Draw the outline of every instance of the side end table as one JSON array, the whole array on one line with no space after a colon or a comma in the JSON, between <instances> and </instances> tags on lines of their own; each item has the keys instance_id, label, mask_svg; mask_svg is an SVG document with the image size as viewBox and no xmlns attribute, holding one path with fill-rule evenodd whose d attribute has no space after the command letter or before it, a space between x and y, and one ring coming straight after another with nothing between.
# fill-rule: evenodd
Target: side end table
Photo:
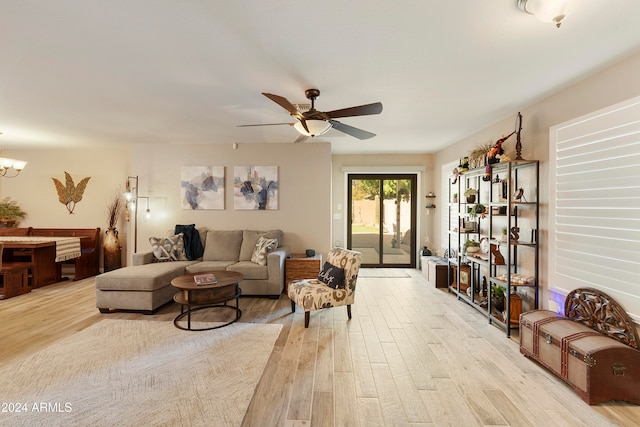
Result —
<instances>
[{"instance_id":1,"label":"side end table","mask_svg":"<svg viewBox=\"0 0 640 427\"><path fill-rule=\"evenodd\" d=\"M286 293L288 289L288 284L292 281L296 280L317 278L322 268L322 254L317 254L311 257L308 257L304 254L291 254L291 256L285 260L285 287L284 292Z\"/></svg>"}]
</instances>

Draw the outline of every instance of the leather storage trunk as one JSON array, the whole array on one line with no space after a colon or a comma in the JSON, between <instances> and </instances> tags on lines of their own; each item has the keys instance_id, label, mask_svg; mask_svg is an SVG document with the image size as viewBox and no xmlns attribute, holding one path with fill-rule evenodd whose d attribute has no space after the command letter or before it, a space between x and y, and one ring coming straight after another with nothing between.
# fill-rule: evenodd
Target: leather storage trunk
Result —
<instances>
[{"instance_id":1,"label":"leather storage trunk","mask_svg":"<svg viewBox=\"0 0 640 427\"><path fill-rule=\"evenodd\" d=\"M536 360L568 383L585 402L592 405L611 400L624 400L640 405L640 351L596 331L583 324L569 319L551 311L535 310L520 315L520 352Z\"/></svg>"}]
</instances>

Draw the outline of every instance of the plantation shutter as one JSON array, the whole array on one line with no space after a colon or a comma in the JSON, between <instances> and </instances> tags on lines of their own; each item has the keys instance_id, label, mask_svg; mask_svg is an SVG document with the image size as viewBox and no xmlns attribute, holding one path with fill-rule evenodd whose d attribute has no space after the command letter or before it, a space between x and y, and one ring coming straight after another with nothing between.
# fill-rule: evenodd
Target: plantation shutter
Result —
<instances>
[{"instance_id":1,"label":"plantation shutter","mask_svg":"<svg viewBox=\"0 0 640 427\"><path fill-rule=\"evenodd\" d=\"M579 287L590 287L599 289L617 300L636 322L640 321L640 97L551 128L550 135L550 233L549 286L565 293Z\"/></svg>"}]
</instances>

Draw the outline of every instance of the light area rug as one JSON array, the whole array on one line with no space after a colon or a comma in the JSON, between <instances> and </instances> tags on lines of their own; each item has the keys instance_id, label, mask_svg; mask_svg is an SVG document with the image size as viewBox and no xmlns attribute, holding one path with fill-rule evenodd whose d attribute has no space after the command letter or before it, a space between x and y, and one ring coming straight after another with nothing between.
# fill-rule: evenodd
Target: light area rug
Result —
<instances>
[{"instance_id":1,"label":"light area rug","mask_svg":"<svg viewBox=\"0 0 640 427\"><path fill-rule=\"evenodd\" d=\"M236 426L240 425L283 325L236 323L219 329L197 332L179 330L169 321L123 320L104 319L22 360L0 368L0 426Z\"/></svg>"}]
</instances>

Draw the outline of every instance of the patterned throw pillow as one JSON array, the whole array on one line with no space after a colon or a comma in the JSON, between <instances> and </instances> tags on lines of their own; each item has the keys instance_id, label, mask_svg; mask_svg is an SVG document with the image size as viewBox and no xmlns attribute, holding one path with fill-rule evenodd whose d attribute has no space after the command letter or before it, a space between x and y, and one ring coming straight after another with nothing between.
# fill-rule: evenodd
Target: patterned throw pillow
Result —
<instances>
[{"instance_id":1,"label":"patterned throw pillow","mask_svg":"<svg viewBox=\"0 0 640 427\"><path fill-rule=\"evenodd\" d=\"M149 241L152 246L152 250L154 255L154 261L159 262L185 260L187 260L184 245L183 234L179 232L179 234L162 238L153 237L149 238Z\"/></svg>"},{"instance_id":2,"label":"patterned throw pillow","mask_svg":"<svg viewBox=\"0 0 640 427\"><path fill-rule=\"evenodd\" d=\"M251 261L255 263L263 266L267 266L267 254L278 246L278 239L271 239L261 236L255 246L251 259Z\"/></svg>"},{"instance_id":3,"label":"patterned throw pillow","mask_svg":"<svg viewBox=\"0 0 640 427\"><path fill-rule=\"evenodd\" d=\"M323 268L317 279L324 283L328 286L334 289L343 288L345 287L344 281L345 275L344 269L337 267L333 265L328 262L324 262Z\"/></svg>"}]
</instances>

